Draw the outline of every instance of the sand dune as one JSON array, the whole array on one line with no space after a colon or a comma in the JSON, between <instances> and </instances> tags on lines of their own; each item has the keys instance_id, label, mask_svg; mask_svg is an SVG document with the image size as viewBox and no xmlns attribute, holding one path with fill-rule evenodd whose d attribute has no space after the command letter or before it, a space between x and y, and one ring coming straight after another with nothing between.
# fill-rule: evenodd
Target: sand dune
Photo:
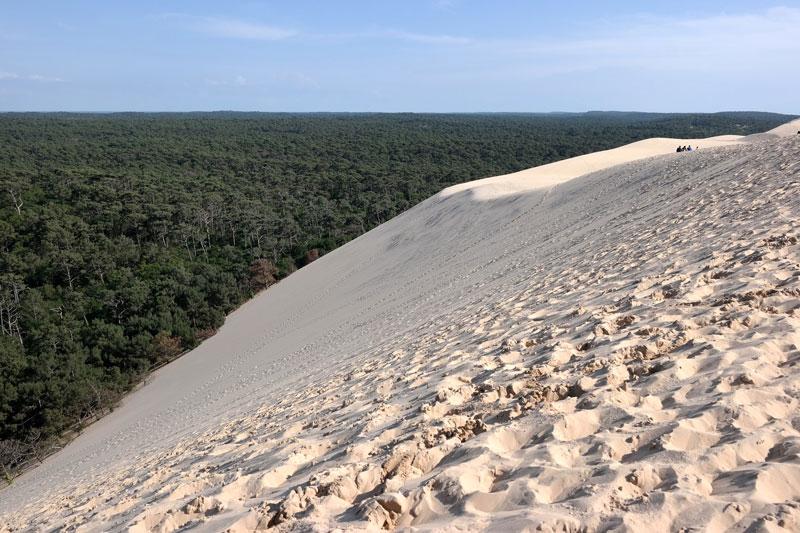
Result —
<instances>
[{"instance_id":1,"label":"sand dune","mask_svg":"<svg viewBox=\"0 0 800 533\"><path fill-rule=\"evenodd\" d=\"M613 149L588 154L502 176L483 179L453 186L444 190L442 194L447 195L465 191L472 191L477 199L485 199L537 189L550 187L571 179L617 165L659 155L674 153L678 146L689 146L706 149L745 142L744 136L726 135L702 139L651 138Z\"/></svg>"},{"instance_id":2,"label":"sand dune","mask_svg":"<svg viewBox=\"0 0 800 533\"><path fill-rule=\"evenodd\" d=\"M795 135L800 134L800 118L782 125L766 133L780 137L794 136Z\"/></svg>"},{"instance_id":3,"label":"sand dune","mask_svg":"<svg viewBox=\"0 0 800 533\"><path fill-rule=\"evenodd\" d=\"M70 528L85 531L361 530L410 526L422 530L642 530L775 531L800 529L800 243L800 139L790 127L752 138L728 137L700 140L654 139L525 171L451 187L282 281L231 315L219 334L160 372L110 416L0 494L0 531ZM698 152L674 154L677 144L701 145Z\"/></svg>"}]
</instances>

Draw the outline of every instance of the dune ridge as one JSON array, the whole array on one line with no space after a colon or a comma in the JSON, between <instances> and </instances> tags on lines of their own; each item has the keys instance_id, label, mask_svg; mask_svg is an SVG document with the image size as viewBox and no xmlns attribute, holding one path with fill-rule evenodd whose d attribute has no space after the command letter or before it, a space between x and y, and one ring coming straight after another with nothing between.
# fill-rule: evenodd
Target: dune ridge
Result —
<instances>
[{"instance_id":1,"label":"dune ridge","mask_svg":"<svg viewBox=\"0 0 800 533\"><path fill-rule=\"evenodd\" d=\"M72 528L82 531L356 530L413 526L421 530L534 529L573 531L705 528L710 531L800 529L800 372L800 228L800 138L796 122L762 136L694 140L656 139L512 174L451 187L287 278L232 314L218 335L160 372L116 411L0 494L0 531ZM700 144L699 152L674 154L677 144Z\"/></svg>"}]
</instances>

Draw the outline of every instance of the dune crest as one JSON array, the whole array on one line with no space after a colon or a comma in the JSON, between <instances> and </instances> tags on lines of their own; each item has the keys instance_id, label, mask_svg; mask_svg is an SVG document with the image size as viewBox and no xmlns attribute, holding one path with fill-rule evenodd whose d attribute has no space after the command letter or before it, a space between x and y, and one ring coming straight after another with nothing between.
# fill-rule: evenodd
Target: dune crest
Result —
<instances>
[{"instance_id":1,"label":"dune crest","mask_svg":"<svg viewBox=\"0 0 800 533\"><path fill-rule=\"evenodd\" d=\"M744 143L745 137L732 135L726 135L700 139L651 138L608 150L591 153L506 175L482 179L449 187L440 193L443 197L469 190L476 199L488 199L511 194L518 194L526 191L552 187L580 176L606 169L621 164L675 152L678 146L691 146L705 149Z\"/></svg>"},{"instance_id":2,"label":"dune crest","mask_svg":"<svg viewBox=\"0 0 800 533\"><path fill-rule=\"evenodd\" d=\"M780 137L785 137L792 136L800 134L800 119L797 119L777 127L765 133L770 135L774 135Z\"/></svg>"},{"instance_id":3,"label":"dune crest","mask_svg":"<svg viewBox=\"0 0 800 533\"><path fill-rule=\"evenodd\" d=\"M800 162L800 135L756 139L729 137L700 140L654 139L513 174L454 186L299 271L233 313L218 335L158 373L151 382L62 451L0 493L0 531L75 528L81 531L363 530L383 528L599 531L701 528L713 531L800 529L800 370ZM674 153L677 144L701 145L698 152Z\"/></svg>"}]
</instances>

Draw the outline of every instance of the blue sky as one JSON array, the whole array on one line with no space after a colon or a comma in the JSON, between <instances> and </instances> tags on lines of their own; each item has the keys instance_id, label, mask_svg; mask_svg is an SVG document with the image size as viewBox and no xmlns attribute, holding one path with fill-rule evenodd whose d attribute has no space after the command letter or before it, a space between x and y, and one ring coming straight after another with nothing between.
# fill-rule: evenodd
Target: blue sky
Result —
<instances>
[{"instance_id":1,"label":"blue sky","mask_svg":"<svg viewBox=\"0 0 800 533\"><path fill-rule=\"evenodd\" d=\"M143 1L131 2L42 0L27 2L4 1L0 15L0 110L131 111L237 110L280 111L412 111L423 112L639 110L678 111L760 110L800 113L800 1L713 1L686 2L505 0L303 1Z\"/></svg>"}]
</instances>

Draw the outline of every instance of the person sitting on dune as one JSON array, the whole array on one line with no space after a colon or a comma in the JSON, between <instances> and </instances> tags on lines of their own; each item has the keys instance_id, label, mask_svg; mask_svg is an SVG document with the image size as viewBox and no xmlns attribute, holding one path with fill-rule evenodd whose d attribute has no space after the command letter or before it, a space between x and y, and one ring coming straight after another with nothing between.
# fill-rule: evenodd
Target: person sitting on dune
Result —
<instances>
[{"instance_id":1,"label":"person sitting on dune","mask_svg":"<svg viewBox=\"0 0 800 533\"><path fill-rule=\"evenodd\" d=\"M683 151L683 147L679 146L678 147L676 151L678 153L682 152Z\"/></svg>"},{"instance_id":2,"label":"person sitting on dune","mask_svg":"<svg viewBox=\"0 0 800 533\"><path fill-rule=\"evenodd\" d=\"M690 146L689 144L686 150L687 151L693 151L691 144Z\"/></svg>"}]
</instances>

